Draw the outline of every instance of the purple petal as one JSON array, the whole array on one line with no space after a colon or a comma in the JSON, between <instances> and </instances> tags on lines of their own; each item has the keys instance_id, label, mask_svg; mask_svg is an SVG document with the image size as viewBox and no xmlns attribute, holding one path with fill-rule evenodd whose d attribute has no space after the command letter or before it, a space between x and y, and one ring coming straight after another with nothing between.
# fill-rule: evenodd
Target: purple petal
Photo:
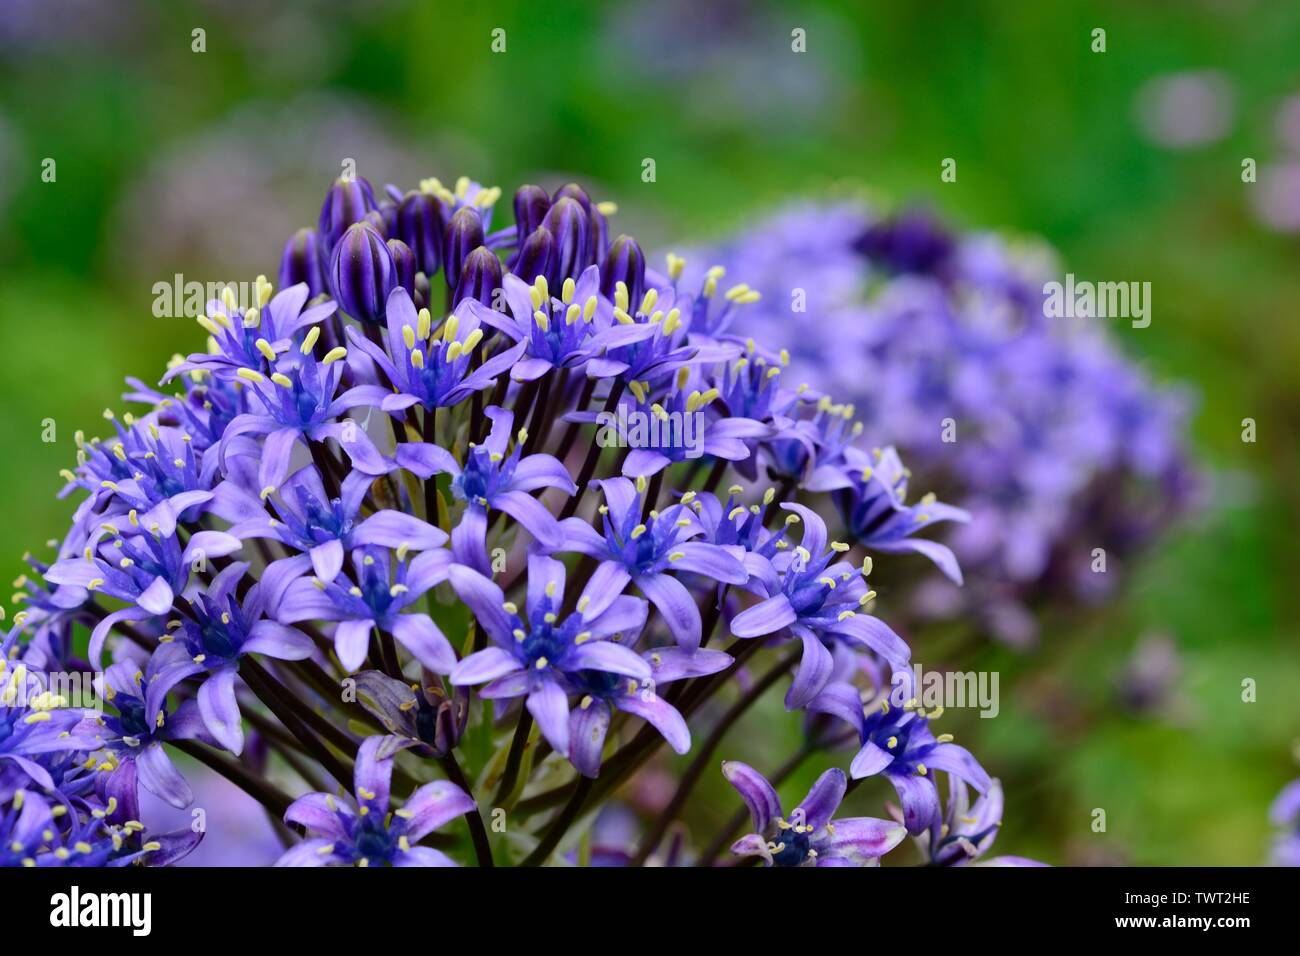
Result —
<instances>
[{"instance_id":1,"label":"purple petal","mask_svg":"<svg viewBox=\"0 0 1300 956\"><path fill-rule=\"evenodd\" d=\"M508 514L517 521L545 548L555 551L564 546L565 536L553 514L542 502L523 491L507 491L496 494L492 500L492 506Z\"/></svg>"},{"instance_id":2,"label":"purple petal","mask_svg":"<svg viewBox=\"0 0 1300 956\"><path fill-rule=\"evenodd\" d=\"M513 631L515 618L505 612L503 606L505 599L500 587L477 571L457 564L450 567L449 580L457 595L470 609L478 624L493 641L502 646L512 647L514 643Z\"/></svg>"},{"instance_id":3,"label":"purple petal","mask_svg":"<svg viewBox=\"0 0 1300 956\"><path fill-rule=\"evenodd\" d=\"M821 692L826 685L834 668L834 659L817 635L804 629L798 629L804 631L799 635L803 645L803 652L796 676L785 698L786 710L795 710L804 706Z\"/></svg>"},{"instance_id":4,"label":"purple petal","mask_svg":"<svg viewBox=\"0 0 1300 956\"><path fill-rule=\"evenodd\" d=\"M556 751L566 755L569 749L568 724L569 711L567 696L555 680L542 679L528 695L526 705L537 724L542 734Z\"/></svg>"},{"instance_id":5,"label":"purple petal","mask_svg":"<svg viewBox=\"0 0 1300 956\"><path fill-rule=\"evenodd\" d=\"M847 779L843 771L837 768L831 768L822 774L791 815L791 821L797 824L811 825L814 831L819 830L828 823L843 800L847 789ZM802 818L795 818L802 810Z\"/></svg>"},{"instance_id":6,"label":"purple petal","mask_svg":"<svg viewBox=\"0 0 1300 956\"><path fill-rule=\"evenodd\" d=\"M779 798L775 790L765 777L748 765L738 761L723 762L722 772L726 778L738 792L748 808L756 831L764 834L773 822L782 817L783 813Z\"/></svg>"},{"instance_id":7,"label":"purple petal","mask_svg":"<svg viewBox=\"0 0 1300 956\"><path fill-rule=\"evenodd\" d=\"M679 581L666 574L641 574L635 578L636 585L650 602L657 608L679 645L687 649L693 650L699 647L701 639L701 620L698 608L688 589Z\"/></svg>"},{"instance_id":8,"label":"purple petal","mask_svg":"<svg viewBox=\"0 0 1300 956\"><path fill-rule=\"evenodd\" d=\"M716 545L689 541L677 545L675 550L683 556L672 562L672 568L676 571L688 571L704 575L719 583L745 584L749 576L742 563L735 557Z\"/></svg>"},{"instance_id":9,"label":"purple petal","mask_svg":"<svg viewBox=\"0 0 1300 956\"><path fill-rule=\"evenodd\" d=\"M437 674L448 674L456 665L456 655L448 640L437 627L429 615L421 613L400 614L392 624L392 634L425 668Z\"/></svg>"},{"instance_id":10,"label":"purple petal","mask_svg":"<svg viewBox=\"0 0 1300 956\"><path fill-rule=\"evenodd\" d=\"M610 722L611 712L606 702L590 697L585 697L576 708L571 710L569 731L570 747L568 755L570 762L584 776L595 778L599 771L602 753Z\"/></svg>"},{"instance_id":11,"label":"purple petal","mask_svg":"<svg viewBox=\"0 0 1300 956\"><path fill-rule=\"evenodd\" d=\"M929 777L911 774L888 773L887 777L897 792L901 802L907 831L914 836L918 836L940 821L940 806L937 790L933 782Z\"/></svg>"},{"instance_id":12,"label":"purple petal","mask_svg":"<svg viewBox=\"0 0 1300 956\"><path fill-rule=\"evenodd\" d=\"M907 834L907 828L895 821L864 817L839 819L833 823L833 830L818 838L814 844L820 855L851 860L860 864L880 858L900 844Z\"/></svg>"},{"instance_id":13,"label":"purple petal","mask_svg":"<svg viewBox=\"0 0 1300 956\"><path fill-rule=\"evenodd\" d=\"M794 623L797 619L797 614L786 596L782 593L766 599L736 615L731 622L731 631L734 636L742 638L754 638L774 633Z\"/></svg>"},{"instance_id":14,"label":"purple petal","mask_svg":"<svg viewBox=\"0 0 1300 956\"><path fill-rule=\"evenodd\" d=\"M323 582L332 582L338 575L342 568L344 556L344 549L341 541L336 538L313 547L310 552L311 563L316 576Z\"/></svg>"},{"instance_id":15,"label":"purple petal","mask_svg":"<svg viewBox=\"0 0 1300 956\"><path fill-rule=\"evenodd\" d=\"M173 806L182 809L189 806L194 800L192 791L185 779L169 758L161 744L155 742L144 747L135 755L135 759L139 782L149 791Z\"/></svg>"},{"instance_id":16,"label":"purple petal","mask_svg":"<svg viewBox=\"0 0 1300 956\"><path fill-rule=\"evenodd\" d=\"M436 781L419 787L396 814L405 821L405 833L412 842L417 842L429 833L455 818L475 810L475 803L461 788L445 781Z\"/></svg>"},{"instance_id":17,"label":"purple petal","mask_svg":"<svg viewBox=\"0 0 1300 956\"><path fill-rule=\"evenodd\" d=\"M315 646L308 636L295 629L263 618L254 625L248 638L241 649L242 653L257 653L276 659L293 661L306 659L314 653Z\"/></svg>"},{"instance_id":18,"label":"purple petal","mask_svg":"<svg viewBox=\"0 0 1300 956\"><path fill-rule=\"evenodd\" d=\"M340 621L336 627L334 635L335 651L343 668L350 673L356 671L365 663L369 648L371 632L376 622L370 619Z\"/></svg>"},{"instance_id":19,"label":"purple petal","mask_svg":"<svg viewBox=\"0 0 1300 956\"><path fill-rule=\"evenodd\" d=\"M471 654L456 664L450 674L450 683L459 686L470 686L485 683L515 672L520 671L520 664L516 657L500 647L489 647Z\"/></svg>"},{"instance_id":20,"label":"purple petal","mask_svg":"<svg viewBox=\"0 0 1300 956\"><path fill-rule=\"evenodd\" d=\"M405 545L414 550L420 551L440 547L449 539L445 532L412 515L393 510L383 510L375 513L360 524L352 534L351 541L353 545L375 545L395 549ZM322 580L332 580L332 576L328 578L318 572Z\"/></svg>"},{"instance_id":21,"label":"purple petal","mask_svg":"<svg viewBox=\"0 0 1300 956\"><path fill-rule=\"evenodd\" d=\"M590 640L569 650L564 656L563 662L566 670L584 669L618 674L634 678L640 681L648 680L651 676L651 667L641 656L628 648L610 641Z\"/></svg>"},{"instance_id":22,"label":"purple petal","mask_svg":"<svg viewBox=\"0 0 1300 956\"><path fill-rule=\"evenodd\" d=\"M639 693L622 695L614 700L619 709L640 717L659 731L677 754L684 754L689 751L691 744L690 732L684 719L678 710L657 694L648 689Z\"/></svg>"},{"instance_id":23,"label":"purple petal","mask_svg":"<svg viewBox=\"0 0 1300 956\"><path fill-rule=\"evenodd\" d=\"M205 725L212 736L226 749L237 756L242 752L244 740L241 718L234 688L237 671L232 667L214 672L199 686L198 697L199 710Z\"/></svg>"}]
</instances>

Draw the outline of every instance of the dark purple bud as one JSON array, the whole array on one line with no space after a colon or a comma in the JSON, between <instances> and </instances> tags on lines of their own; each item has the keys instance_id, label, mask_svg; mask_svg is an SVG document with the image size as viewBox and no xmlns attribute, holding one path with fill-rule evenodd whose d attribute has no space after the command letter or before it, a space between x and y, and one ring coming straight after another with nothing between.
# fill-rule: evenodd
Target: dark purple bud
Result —
<instances>
[{"instance_id":1,"label":"dark purple bud","mask_svg":"<svg viewBox=\"0 0 1300 956\"><path fill-rule=\"evenodd\" d=\"M465 260L459 281L448 305L453 308L465 299L475 299L490 309L493 305L493 297L496 290L502 287L503 273L501 263L496 254L484 246L479 246Z\"/></svg>"},{"instance_id":2,"label":"dark purple bud","mask_svg":"<svg viewBox=\"0 0 1300 956\"><path fill-rule=\"evenodd\" d=\"M431 300L431 285L427 276L422 272L417 272L413 300L416 308L419 309L428 307Z\"/></svg>"},{"instance_id":3,"label":"dark purple bud","mask_svg":"<svg viewBox=\"0 0 1300 956\"><path fill-rule=\"evenodd\" d=\"M855 249L892 272L902 273L941 274L955 249L955 242L943 225L924 211L911 210L870 226L854 244Z\"/></svg>"},{"instance_id":4,"label":"dark purple bud","mask_svg":"<svg viewBox=\"0 0 1300 956\"><path fill-rule=\"evenodd\" d=\"M447 225L445 207L437 197L429 193L411 191L406 195L399 206L397 214L396 235L413 250L421 272L428 276L436 275L442 260L442 245Z\"/></svg>"},{"instance_id":5,"label":"dark purple bud","mask_svg":"<svg viewBox=\"0 0 1300 956\"><path fill-rule=\"evenodd\" d=\"M369 225L373 228L382 236L387 238L389 234L388 228L388 224L381 210L376 209L369 212L361 221Z\"/></svg>"},{"instance_id":6,"label":"dark purple bud","mask_svg":"<svg viewBox=\"0 0 1300 956\"><path fill-rule=\"evenodd\" d=\"M576 278L584 268L592 263L592 236L590 219L581 204L570 196L558 200L547 213L543 223L553 236L555 244L554 279L559 282L568 277Z\"/></svg>"},{"instance_id":7,"label":"dark purple bud","mask_svg":"<svg viewBox=\"0 0 1300 956\"><path fill-rule=\"evenodd\" d=\"M634 239L626 235L620 235L611 247L601 266L601 292L607 299L614 300L617 283L621 282L625 285L630 305L633 309L641 302L645 287L645 259L642 251Z\"/></svg>"},{"instance_id":8,"label":"dark purple bud","mask_svg":"<svg viewBox=\"0 0 1300 956\"><path fill-rule=\"evenodd\" d=\"M344 312L360 321L374 323L382 320L388 295L398 285L397 269L388 246L377 230L367 223L357 223L347 228L333 249L328 276L331 294Z\"/></svg>"},{"instance_id":9,"label":"dark purple bud","mask_svg":"<svg viewBox=\"0 0 1300 956\"><path fill-rule=\"evenodd\" d=\"M534 185L524 185L517 190L514 197L514 209L517 231L516 235L520 240L531 235L536 228L540 226L551 204L550 199L545 191L541 187Z\"/></svg>"},{"instance_id":10,"label":"dark purple bud","mask_svg":"<svg viewBox=\"0 0 1300 956\"><path fill-rule=\"evenodd\" d=\"M377 206L371 185L365 178L359 177L353 179L337 179L331 187L322 206L317 230L325 240L327 248L332 248L348 227L360 221Z\"/></svg>"},{"instance_id":11,"label":"dark purple bud","mask_svg":"<svg viewBox=\"0 0 1300 956\"><path fill-rule=\"evenodd\" d=\"M526 282L532 284L538 275L546 276L548 283L554 279L555 246L553 237L548 229L540 226L530 234L518 251L511 271Z\"/></svg>"},{"instance_id":12,"label":"dark purple bud","mask_svg":"<svg viewBox=\"0 0 1300 956\"><path fill-rule=\"evenodd\" d=\"M454 687L449 697L439 685L436 678L426 677L424 693L418 697L415 718L415 729L419 739L431 748L435 755L442 756L452 751L459 743L467 725L469 700L468 687Z\"/></svg>"},{"instance_id":13,"label":"dark purple bud","mask_svg":"<svg viewBox=\"0 0 1300 956\"><path fill-rule=\"evenodd\" d=\"M307 227L298 230L285 245L278 275L278 288L285 289L300 283L307 283L310 298L327 291L326 272L328 258L317 230Z\"/></svg>"},{"instance_id":14,"label":"dark purple bud","mask_svg":"<svg viewBox=\"0 0 1300 956\"><path fill-rule=\"evenodd\" d=\"M484 244L485 236L481 218L476 208L466 206L458 210L452 217L447 227L443 248L445 259L444 265L448 289L454 289L459 282L463 264L473 250Z\"/></svg>"},{"instance_id":15,"label":"dark purple bud","mask_svg":"<svg viewBox=\"0 0 1300 956\"><path fill-rule=\"evenodd\" d=\"M390 239L386 243L394 263L398 283L414 298L416 273L419 271L414 253L406 243L396 239Z\"/></svg>"},{"instance_id":16,"label":"dark purple bud","mask_svg":"<svg viewBox=\"0 0 1300 956\"><path fill-rule=\"evenodd\" d=\"M588 193L579 185L575 183L567 183L555 191L553 202L558 203L561 199L570 198L579 203L590 219L594 211L594 206Z\"/></svg>"}]
</instances>

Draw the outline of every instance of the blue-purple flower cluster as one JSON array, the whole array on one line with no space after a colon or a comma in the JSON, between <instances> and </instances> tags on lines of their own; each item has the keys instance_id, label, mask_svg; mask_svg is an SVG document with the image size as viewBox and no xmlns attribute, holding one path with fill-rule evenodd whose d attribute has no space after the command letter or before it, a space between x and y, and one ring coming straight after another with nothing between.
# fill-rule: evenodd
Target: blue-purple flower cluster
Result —
<instances>
[{"instance_id":1,"label":"blue-purple flower cluster","mask_svg":"<svg viewBox=\"0 0 1300 956\"><path fill-rule=\"evenodd\" d=\"M52 561L34 560L0 656L0 859L22 865L173 862L196 844L204 829L154 836L138 818L139 787L179 808L194 798L174 755L201 762L257 798L288 841L281 865L436 865L559 861L580 835L575 825L667 744L686 755L707 700L735 696L734 715L791 672L786 709L842 719L860 748L847 770L830 769L789 816L759 772L733 761L722 766L753 815L754 831L733 849L773 865L871 865L912 833L926 862L964 863L984 853L1001 819L997 782L914 701L890 707L891 674L907 674L910 648L874 611L871 555L915 550L960 579L953 553L920 533L967 515L932 498L905 503L906 470L892 448L866 445L853 409L817 389L786 384L789 356L724 334L731 317L759 300L749 286L721 287L718 269L685 283L679 257L654 271L633 239L608 235L611 209L575 185L515 192L513 226L492 228L500 190L428 180L407 194L352 178L332 185L315 228L302 229L285 245L277 289L259 276L253 302L213 301L200 319L207 349L174 360L158 388L130 379L131 413L107 413L107 437L82 437L63 492L83 496ZM628 860L651 859L728 729L723 723L697 748L675 794ZM896 819L833 818L848 789L874 776L886 777L902 803ZM695 416L703 443L683 450L668 431L639 444L634 430L597 431L603 413L624 423ZM93 679L103 705L77 708L55 686L69 677ZM508 825L488 831L484 811L501 808ZM845 526L839 541L827 529L828 515ZM774 660L757 681L750 668Z\"/></svg>"},{"instance_id":2,"label":"blue-purple flower cluster","mask_svg":"<svg viewBox=\"0 0 1300 956\"><path fill-rule=\"evenodd\" d=\"M1025 645L1037 635L1031 611L1047 600L1097 600L1123 575L1124 561L1193 504L1197 483L1184 445L1189 401L1181 392L1161 389L1116 348L1106 327L1115 318L1052 318L1045 309L1045 283L1056 278L1044 249L986 234L958 235L921 211L882 217L861 204L842 203L794 205L694 256L699 261L718 264L709 275L743 277L759 302L752 308L722 310L708 317L706 326L722 340L788 343L790 373L848 400L874 441L899 447L926 486L941 489L970 516L949 538L969 577L962 592L936 579L918 589L916 610L933 616L966 615L1006 642ZM871 528L871 515L856 512L851 498L840 503L854 529ZM897 467L893 479L900 499L909 485L907 471ZM960 582L954 564L945 566L949 579Z\"/></svg>"}]
</instances>

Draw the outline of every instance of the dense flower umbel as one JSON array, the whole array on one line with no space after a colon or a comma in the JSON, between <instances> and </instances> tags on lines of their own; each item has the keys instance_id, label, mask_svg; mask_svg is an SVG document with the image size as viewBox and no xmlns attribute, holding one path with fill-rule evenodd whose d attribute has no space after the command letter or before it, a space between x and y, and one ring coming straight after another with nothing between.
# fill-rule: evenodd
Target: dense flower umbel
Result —
<instances>
[{"instance_id":1,"label":"dense flower umbel","mask_svg":"<svg viewBox=\"0 0 1300 956\"><path fill-rule=\"evenodd\" d=\"M910 211L888 219L856 203L789 206L701 255L721 266L682 273L708 283L722 272L745 278L754 305L700 313L709 332L724 339L786 345L781 378L795 375L849 403L871 441L900 449L925 484L942 488L962 507L904 506L898 483L907 473L888 458L878 465L858 450L825 460L790 442L779 449L783 469L852 464L829 486L836 498L852 537L873 553L913 550L932 558L955 584L961 584L953 552L912 535L920 518L962 522L947 537L963 565L977 574L960 593L936 580L918 589L913 602L925 616L977 613L988 632L1011 642L1029 642L1036 632L1026 609L1046 600L1095 600L1120 579L1118 563L1155 537L1194 502L1195 482L1185 447L1186 397L1158 387L1111 343L1106 319L1055 320L1044 312L1045 285L1053 276L1041 252L987 235L954 233L931 216ZM1093 573L1094 548L1105 548L1110 564L1105 574Z\"/></svg>"},{"instance_id":2,"label":"dense flower umbel","mask_svg":"<svg viewBox=\"0 0 1300 956\"><path fill-rule=\"evenodd\" d=\"M138 813L139 787L183 808L195 792L172 760L178 751L199 757L307 837L282 856L281 865L438 865L566 861L591 811L666 745L694 763L627 862L683 861L679 814L734 720L797 663L779 644L797 637L802 655L786 705L824 710L859 672L904 667L910 650L872 610L864 550L925 552L957 577L955 564L925 536L930 523L963 516L930 500L904 504L905 471L891 450L871 467L853 410L814 388L787 386L783 343L735 340L727 331L760 296L743 282L724 289L717 269L692 286L675 256L657 273L631 237L608 238L612 209L572 183L551 192L525 185L513 195L514 224L493 224L500 191L460 179L452 189L431 178L407 192L349 177L332 185L315 228L300 230L284 248L279 291L261 277L246 308L225 295L201 319L208 348L172 362L160 387L129 379L135 414L108 414L110 438L78 436L76 466L64 472L63 494L86 493L53 555L17 583L19 611L0 641L0 862L18 865L169 863L194 847L195 834L151 835ZM830 770L787 820L768 785L741 764L727 764L759 831L736 846L775 865L871 864L901 841L904 827L882 819L830 819L848 786L843 770ZM969 755L917 725L887 765L871 750L880 734L854 695L849 721L866 731L853 771L916 778L922 760L987 791L988 781ZM104 711L82 713L55 690L56 677L88 672L72 650L87 630L89 667L103 668ZM696 416L703 430L691 447L625 424L604 430L603 411L621 421ZM937 800L897 780L911 826L938 826ZM512 813L509 835L489 834L478 800ZM830 540L831 492L840 498L843 543ZM285 793L284 780L322 780L318 793ZM777 485L749 494L728 473ZM728 628L740 639L724 651L706 646ZM947 825L979 852L988 837ZM395 808L388 789L394 778L412 795ZM714 695L742 695L721 719Z\"/></svg>"}]
</instances>

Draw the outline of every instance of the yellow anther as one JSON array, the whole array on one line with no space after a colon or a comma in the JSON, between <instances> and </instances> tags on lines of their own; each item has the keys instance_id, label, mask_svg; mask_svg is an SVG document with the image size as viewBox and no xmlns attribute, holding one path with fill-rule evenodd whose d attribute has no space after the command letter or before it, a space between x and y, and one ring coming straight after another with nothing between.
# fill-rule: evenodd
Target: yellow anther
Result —
<instances>
[{"instance_id":1,"label":"yellow anther","mask_svg":"<svg viewBox=\"0 0 1300 956\"><path fill-rule=\"evenodd\" d=\"M276 353L270 343L264 338L258 338L255 343L255 346L262 355L269 361L275 361L276 357Z\"/></svg>"},{"instance_id":2,"label":"yellow anther","mask_svg":"<svg viewBox=\"0 0 1300 956\"><path fill-rule=\"evenodd\" d=\"M329 351L323 358L323 364L327 365L346 357L347 353L347 349L342 346L337 346Z\"/></svg>"}]
</instances>

